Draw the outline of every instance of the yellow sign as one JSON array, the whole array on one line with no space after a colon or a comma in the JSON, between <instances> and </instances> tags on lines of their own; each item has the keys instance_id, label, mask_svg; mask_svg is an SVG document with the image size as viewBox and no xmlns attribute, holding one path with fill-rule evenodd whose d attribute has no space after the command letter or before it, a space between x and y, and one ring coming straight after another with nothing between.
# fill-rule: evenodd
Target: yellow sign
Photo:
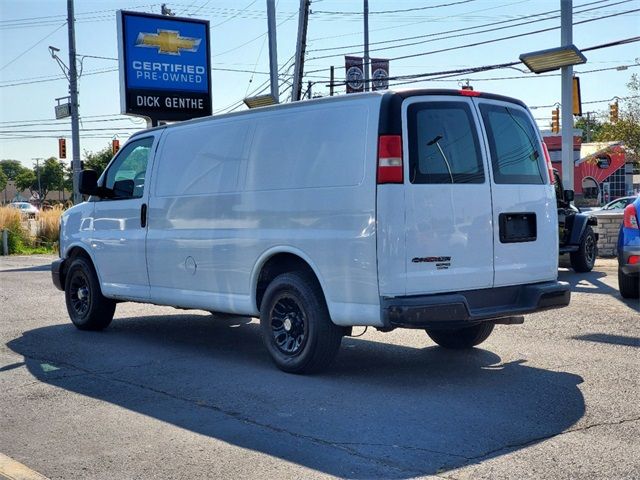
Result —
<instances>
[{"instance_id":1,"label":"yellow sign","mask_svg":"<svg viewBox=\"0 0 640 480\"><path fill-rule=\"evenodd\" d=\"M581 95L580 88L580 84L579 77L573 76L573 116L582 116Z\"/></svg>"},{"instance_id":2,"label":"yellow sign","mask_svg":"<svg viewBox=\"0 0 640 480\"><path fill-rule=\"evenodd\" d=\"M180 36L179 31L163 30L158 29L157 34L140 32L136 42L136 46L152 48L157 48L159 53L174 55L180 55L181 51L196 52L202 39Z\"/></svg>"}]
</instances>

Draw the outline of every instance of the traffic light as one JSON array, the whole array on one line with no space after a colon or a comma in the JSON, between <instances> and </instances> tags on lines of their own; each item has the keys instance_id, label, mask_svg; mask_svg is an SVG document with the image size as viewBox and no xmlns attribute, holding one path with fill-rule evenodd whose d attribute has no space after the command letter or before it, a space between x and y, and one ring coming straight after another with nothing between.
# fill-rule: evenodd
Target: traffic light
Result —
<instances>
[{"instance_id":1,"label":"traffic light","mask_svg":"<svg viewBox=\"0 0 640 480\"><path fill-rule=\"evenodd\" d=\"M560 113L559 108L555 108L557 109L552 110L552 132L555 133L559 133L560 131L560 116L559 118Z\"/></svg>"},{"instance_id":2,"label":"traffic light","mask_svg":"<svg viewBox=\"0 0 640 480\"><path fill-rule=\"evenodd\" d=\"M120 143L118 139L113 139L112 142L112 154L114 155L119 151L120 147Z\"/></svg>"},{"instance_id":3,"label":"traffic light","mask_svg":"<svg viewBox=\"0 0 640 480\"><path fill-rule=\"evenodd\" d=\"M610 123L615 123L617 122L619 118L618 101L616 100L615 102L609 105L610 109L609 116Z\"/></svg>"},{"instance_id":4,"label":"traffic light","mask_svg":"<svg viewBox=\"0 0 640 480\"><path fill-rule=\"evenodd\" d=\"M66 139L62 138L59 138L58 140L59 156L58 154L59 159L66 159Z\"/></svg>"}]
</instances>

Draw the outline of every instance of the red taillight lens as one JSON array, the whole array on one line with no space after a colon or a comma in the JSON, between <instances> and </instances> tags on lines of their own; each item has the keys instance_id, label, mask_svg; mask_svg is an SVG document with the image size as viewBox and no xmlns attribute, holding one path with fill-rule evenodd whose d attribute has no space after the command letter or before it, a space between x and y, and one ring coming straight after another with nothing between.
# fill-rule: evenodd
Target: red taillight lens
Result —
<instances>
[{"instance_id":1,"label":"red taillight lens","mask_svg":"<svg viewBox=\"0 0 640 480\"><path fill-rule=\"evenodd\" d=\"M546 163L548 170L550 184L554 184L555 183L555 179L553 173L553 169L552 164L548 150L547 145L543 142L542 141L544 155Z\"/></svg>"},{"instance_id":2,"label":"red taillight lens","mask_svg":"<svg viewBox=\"0 0 640 480\"><path fill-rule=\"evenodd\" d=\"M631 255L628 259L628 264L634 265L640 263L640 256L635 255Z\"/></svg>"},{"instance_id":3,"label":"red taillight lens","mask_svg":"<svg viewBox=\"0 0 640 480\"><path fill-rule=\"evenodd\" d=\"M379 139L377 181L378 184L394 183L403 183L402 137L399 135L381 135Z\"/></svg>"},{"instance_id":4,"label":"red taillight lens","mask_svg":"<svg viewBox=\"0 0 640 480\"><path fill-rule=\"evenodd\" d=\"M459 91L460 95L474 97L479 97L481 94L481 92L476 91L472 90L464 89Z\"/></svg>"},{"instance_id":5,"label":"red taillight lens","mask_svg":"<svg viewBox=\"0 0 640 480\"><path fill-rule=\"evenodd\" d=\"M639 229L638 221L637 212L636 208L634 204L629 204L624 210L624 228Z\"/></svg>"}]
</instances>

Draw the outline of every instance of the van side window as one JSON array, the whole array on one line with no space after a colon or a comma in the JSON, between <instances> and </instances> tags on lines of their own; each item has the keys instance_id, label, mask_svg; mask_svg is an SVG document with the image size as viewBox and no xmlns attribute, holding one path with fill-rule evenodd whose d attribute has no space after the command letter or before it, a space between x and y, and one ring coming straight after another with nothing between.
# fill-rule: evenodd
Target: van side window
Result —
<instances>
[{"instance_id":1,"label":"van side window","mask_svg":"<svg viewBox=\"0 0 640 480\"><path fill-rule=\"evenodd\" d=\"M147 165L150 149L154 141L154 137L147 137L142 139L131 142L125 146L111 165L106 173L105 187L109 189L113 190L113 199L120 199L141 198L144 191L144 185Z\"/></svg>"},{"instance_id":2,"label":"van side window","mask_svg":"<svg viewBox=\"0 0 640 480\"><path fill-rule=\"evenodd\" d=\"M409 158L410 177L411 183L418 184L462 183L484 183L484 172L477 131L469 105L462 102L431 102L411 104L408 108Z\"/></svg>"},{"instance_id":3,"label":"van side window","mask_svg":"<svg viewBox=\"0 0 640 480\"><path fill-rule=\"evenodd\" d=\"M485 103L479 106L487 134L490 150L495 184L544 184L540 163L544 159L532 121L524 111L516 108Z\"/></svg>"}]
</instances>

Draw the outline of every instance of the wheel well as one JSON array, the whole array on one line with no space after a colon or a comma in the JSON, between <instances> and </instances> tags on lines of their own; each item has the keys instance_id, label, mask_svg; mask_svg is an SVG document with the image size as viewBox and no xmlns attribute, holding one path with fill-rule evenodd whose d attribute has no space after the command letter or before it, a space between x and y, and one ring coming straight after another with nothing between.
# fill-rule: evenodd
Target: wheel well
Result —
<instances>
[{"instance_id":1,"label":"wheel well","mask_svg":"<svg viewBox=\"0 0 640 480\"><path fill-rule=\"evenodd\" d=\"M63 287L67 271L69 267L75 258L83 258L87 260L91 265L91 266L95 268L93 264L92 260L89 254L83 248L79 247L74 247L67 253L67 261L64 262L64 266L61 272L62 279L62 283Z\"/></svg>"},{"instance_id":2,"label":"wheel well","mask_svg":"<svg viewBox=\"0 0 640 480\"><path fill-rule=\"evenodd\" d=\"M294 254L288 253L280 253L273 256L263 265L258 278L256 289L256 301L257 309L260 310L263 297L266 290L271 281L281 274L295 271L302 272L306 272L313 276L314 279L319 282L313 270L306 261Z\"/></svg>"}]
</instances>

